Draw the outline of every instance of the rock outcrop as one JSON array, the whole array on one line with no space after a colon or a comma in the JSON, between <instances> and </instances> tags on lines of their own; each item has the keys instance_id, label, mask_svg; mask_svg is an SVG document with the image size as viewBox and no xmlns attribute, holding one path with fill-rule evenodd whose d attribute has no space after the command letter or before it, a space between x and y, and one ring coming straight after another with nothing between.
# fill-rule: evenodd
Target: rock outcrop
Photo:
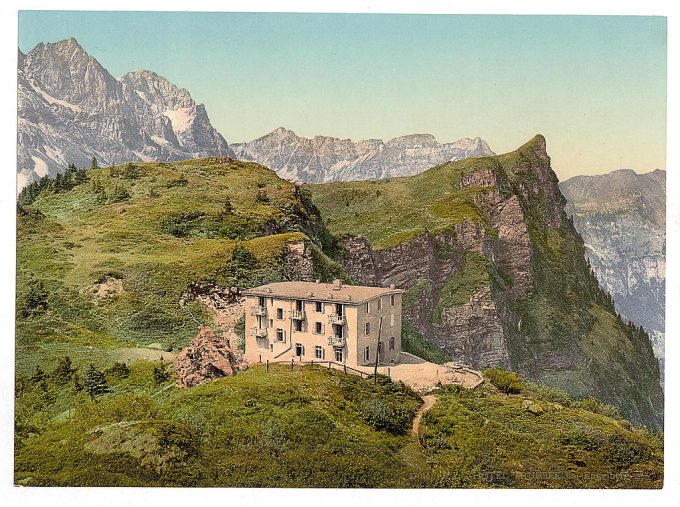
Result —
<instances>
[{"instance_id":1,"label":"rock outcrop","mask_svg":"<svg viewBox=\"0 0 680 507\"><path fill-rule=\"evenodd\" d=\"M311 139L298 136L292 131L284 128L279 128L265 136L246 143L235 143L230 146L240 159L257 162L275 170L279 176L290 181L310 183L375 179L413 175L444 162L466 158L493 155L487 143L479 138L466 138L450 143L439 144L431 134L419 134L403 136L386 142L376 139L356 141L325 136L316 136Z\"/></svg>"},{"instance_id":2,"label":"rock outcrop","mask_svg":"<svg viewBox=\"0 0 680 507\"><path fill-rule=\"evenodd\" d=\"M176 380L177 387L192 387L222 377L235 375L238 371L247 368L245 361L228 340L218 335L210 328L200 328L198 334L178 355L175 362Z\"/></svg>"},{"instance_id":3,"label":"rock outcrop","mask_svg":"<svg viewBox=\"0 0 680 507\"><path fill-rule=\"evenodd\" d=\"M131 161L156 161L161 162L211 156L234 156L224 138L213 128L203 105L195 103L187 90L181 89L153 72L145 71L132 72L119 79L114 78L96 59L86 53L76 40L72 38L57 43L39 44L25 56L19 51L18 84L18 102L17 165L19 189L43 176L55 176L72 163L79 167L89 167L93 156L97 158L100 165L111 165Z\"/></svg>"},{"instance_id":4,"label":"rock outcrop","mask_svg":"<svg viewBox=\"0 0 680 507\"><path fill-rule=\"evenodd\" d=\"M565 212L566 201L559 189L557 177L551 169L544 138L539 135L516 152L443 167L415 176L411 182L399 183L411 191L410 185L440 185L441 192L426 194L437 202L455 202L471 213L472 218L450 211L450 226L438 224L436 232L421 226L423 232L407 235L402 240L377 246L360 236L347 235L348 222L359 215L351 206L368 206L358 198L345 207L329 206L328 211L334 213L332 223L344 223L339 261L355 282L383 286L393 283L408 290L404 297L404 321L429 341L476 368L503 365L532 380L564 389L575 397L594 396L601 401L617 406L628 419L659 428L663 420L663 398L658 367L648 335L618 318L610 296L602 290L585 258L585 245ZM419 209L432 209L432 202L413 201L410 205ZM381 200L381 215L391 216L391 204ZM408 198L417 198L425 192L413 191ZM394 211L405 209L402 201ZM317 203L323 213L325 201ZM355 194L361 196L362 186Z\"/></svg>"}]
</instances>

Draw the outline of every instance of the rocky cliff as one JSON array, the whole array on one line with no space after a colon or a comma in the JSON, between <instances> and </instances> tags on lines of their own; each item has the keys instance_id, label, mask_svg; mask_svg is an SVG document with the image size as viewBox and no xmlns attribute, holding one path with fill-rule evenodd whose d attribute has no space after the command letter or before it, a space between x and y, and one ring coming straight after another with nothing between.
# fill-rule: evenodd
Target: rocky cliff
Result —
<instances>
[{"instance_id":1,"label":"rocky cliff","mask_svg":"<svg viewBox=\"0 0 680 507\"><path fill-rule=\"evenodd\" d=\"M444 162L471 157L494 155L487 143L479 138L471 139L465 138L451 143L439 144L431 134L409 135L393 139L387 142L377 139L355 141L324 136L316 136L311 139L298 136L292 131L280 127L269 134L250 142L233 144L232 147L238 158L260 163L275 170L279 176L290 181L310 183L377 179L413 175Z\"/></svg>"},{"instance_id":2,"label":"rocky cliff","mask_svg":"<svg viewBox=\"0 0 680 507\"><path fill-rule=\"evenodd\" d=\"M538 136L517 151L503 155L444 164L411 178L311 186L314 198L332 231L341 235L344 251L338 259L356 282L380 285L392 283L409 290L405 296L405 320L426 340L478 368L501 366L511 368L534 380L563 388L577 397L592 396L618 407L630 419L657 427L662 424L663 398L659 381L659 370L647 334L617 318L611 299L600 287L585 259L584 243L565 212L566 201L559 189L557 178L551 168L544 137Z\"/></svg>"},{"instance_id":3,"label":"rocky cliff","mask_svg":"<svg viewBox=\"0 0 680 507\"><path fill-rule=\"evenodd\" d=\"M114 78L96 59L86 53L76 40L72 38L57 43L39 44L26 55L19 52L18 65L18 104L17 165L19 189L43 176L61 173L70 162L80 167L89 167L92 157L96 156L100 164L108 165L131 161L168 161L210 156L233 155L226 141L212 126L203 105L195 103L187 91L148 71L133 72L119 79Z\"/></svg>"},{"instance_id":4,"label":"rocky cliff","mask_svg":"<svg viewBox=\"0 0 680 507\"><path fill-rule=\"evenodd\" d=\"M666 200L665 171L659 170L644 174L638 174L631 170L625 169L598 176L578 176L561 183L560 188L568 201L567 213L573 217L575 227L584 239L587 256L597 277L604 289L612 295L617 309L623 317L636 323L652 334L655 352L663 367L664 355L665 312L665 261L666 235L665 204Z\"/></svg>"}]
</instances>

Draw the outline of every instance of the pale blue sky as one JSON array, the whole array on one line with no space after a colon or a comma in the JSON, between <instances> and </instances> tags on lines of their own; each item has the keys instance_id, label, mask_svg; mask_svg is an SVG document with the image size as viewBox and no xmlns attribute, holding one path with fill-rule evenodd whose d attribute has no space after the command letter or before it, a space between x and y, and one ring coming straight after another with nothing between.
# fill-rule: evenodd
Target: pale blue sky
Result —
<instances>
[{"instance_id":1,"label":"pale blue sky","mask_svg":"<svg viewBox=\"0 0 680 507\"><path fill-rule=\"evenodd\" d=\"M20 49L28 53L39 41L52 42L73 36L116 77L136 69L151 69L190 91L196 100L205 104L212 123L230 143L253 139L283 125L306 137L318 134L361 139L370 137L386 139L412 133L433 133L440 142L480 135L498 153L512 150L537 133L545 134L555 170L562 180L576 174L597 174L628 166L641 172L665 167L666 113L666 19L659 17L498 16L204 13L22 11L19 19Z\"/></svg>"}]
</instances>

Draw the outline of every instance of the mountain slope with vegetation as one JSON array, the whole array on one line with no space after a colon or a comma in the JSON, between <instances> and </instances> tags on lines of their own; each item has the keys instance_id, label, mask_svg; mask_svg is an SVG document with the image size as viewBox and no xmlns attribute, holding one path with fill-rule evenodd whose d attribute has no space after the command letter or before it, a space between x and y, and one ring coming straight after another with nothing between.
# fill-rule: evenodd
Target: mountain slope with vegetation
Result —
<instances>
[{"instance_id":1,"label":"mountain slope with vegetation","mask_svg":"<svg viewBox=\"0 0 680 507\"><path fill-rule=\"evenodd\" d=\"M197 287L249 287L278 280L346 277L341 268L323 253L334 246L307 194L260 165L219 158L167 163L144 163L66 172L66 176L32 185L19 197L17 243L17 369L24 374L39 364L53 364L59 355L69 355L77 363L120 360L145 354L138 347L151 345L155 348L170 351L179 349L195 335L197 324L214 324L205 308L187 298L187 305L180 305L183 296Z\"/></svg>"},{"instance_id":2,"label":"mountain slope with vegetation","mask_svg":"<svg viewBox=\"0 0 680 507\"><path fill-rule=\"evenodd\" d=\"M648 336L640 327L625 323L615 311L611 297L601 290L585 255L583 241L564 211L566 202L559 189L557 178L551 168L544 137L538 136L512 153L443 164L415 176L367 182L347 182L307 186L332 233L342 237L339 261L356 282L384 286L391 283L406 289L404 317L409 329L453 356L476 367L503 366L519 372L540 383L561 387L577 398L591 396L617 407L632 421L660 428L663 420L663 401L658 368Z\"/></svg>"},{"instance_id":3,"label":"mountain slope with vegetation","mask_svg":"<svg viewBox=\"0 0 680 507\"><path fill-rule=\"evenodd\" d=\"M35 486L362 487L596 487L660 488L663 480L662 436L633 426L593 400L575 402L564 393L524 383L501 371L488 372L491 382L471 392L450 386L435 393L439 400L422 419L418 436L410 433L412 420L422 400L406 386L381 376L377 383L317 366L272 366L268 373L263 365L197 388L181 389L170 386L171 379L158 375L158 370L172 370L157 363L135 362L127 370L120 365L105 372L107 388L93 400L84 392L75 391L71 377L78 374L61 365L40 378L23 379L18 395L19 407L46 407L37 417L18 426L15 471L16 484ZM61 409L64 413L48 419Z\"/></svg>"}]
</instances>

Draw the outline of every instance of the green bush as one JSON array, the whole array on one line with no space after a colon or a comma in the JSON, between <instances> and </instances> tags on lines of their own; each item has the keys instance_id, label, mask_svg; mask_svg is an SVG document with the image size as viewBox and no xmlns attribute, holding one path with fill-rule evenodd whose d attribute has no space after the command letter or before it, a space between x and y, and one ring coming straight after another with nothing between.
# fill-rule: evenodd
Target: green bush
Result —
<instances>
[{"instance_id":1,"label":"green bush","mask_svg":"<svg viewBox=\"0 0 680 507\"><path fill-rule=\"evenodd\" d=\"M412 415L407 411L401 407L395 407L391 406L385 401L379 398L373 398L363 403L361 410L361 414L365 422L375 429L381 431L386 431L394 435L402 434L406 432L410 426Z\"/></svg>"},{"instance_id":2,"label":"green bush","mask_svg":"<svg viewBox=\"0 0 680 507\"><path fill-rule=\"evenodd\" d=\"M520 379L516 372L512 372L502 369L488 369L483 371L483 375L488 381L502 392L508 394L520 394L524 388L524 384Z\"/></svg>"}]
</instances>

